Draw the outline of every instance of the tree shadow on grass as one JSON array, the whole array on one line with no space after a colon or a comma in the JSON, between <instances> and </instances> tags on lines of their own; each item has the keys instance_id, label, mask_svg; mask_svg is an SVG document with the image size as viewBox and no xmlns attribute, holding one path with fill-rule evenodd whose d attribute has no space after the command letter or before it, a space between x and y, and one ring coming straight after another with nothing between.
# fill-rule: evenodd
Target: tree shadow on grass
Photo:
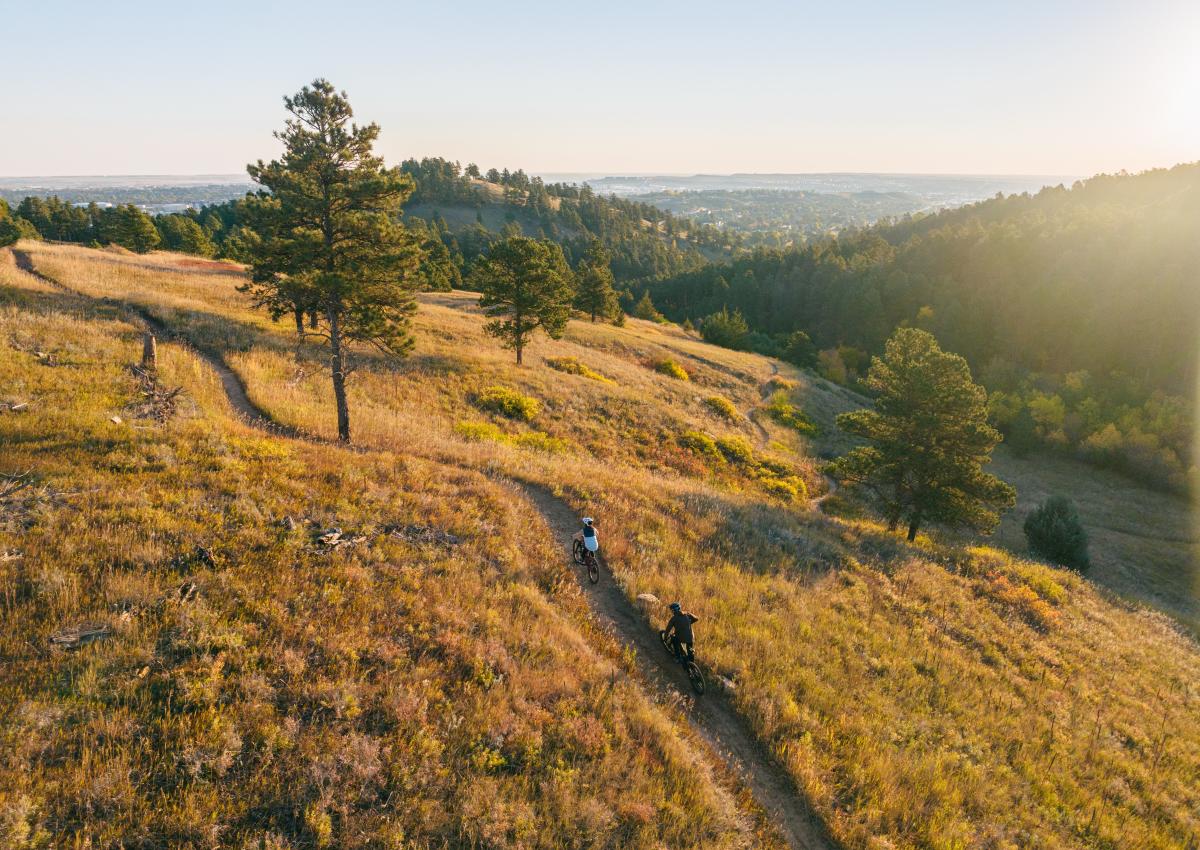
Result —
<instances>
[{"instance_id":1,"label":"tree shadow on grass","mask_svg":"<svg viewBox=\"0 0 1200 850\"><path fill-rule=\"evenodd\" d=\"M805 582L814 580L847 564L851 550L838 542L836 524L827 517L784 503L740 501L718 492L691 495L686 498L687 513L700 519L715 518L712 529L700 541L700 547L760 575L783 574L790 579Z\"/></svg>"}]
</instances>

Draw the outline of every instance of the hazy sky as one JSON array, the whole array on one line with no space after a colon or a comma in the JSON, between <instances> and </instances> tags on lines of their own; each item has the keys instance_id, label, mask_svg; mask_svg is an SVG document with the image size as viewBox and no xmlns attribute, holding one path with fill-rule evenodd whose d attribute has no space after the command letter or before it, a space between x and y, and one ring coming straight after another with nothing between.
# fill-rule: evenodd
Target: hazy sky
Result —
<instances>
[{"instance_id":1,"label":"hazy sky","mask_svg":"<svg viewBox=\"0 0 1200 850\"><path fill-rule=\"evenodd\" d=\"M1200 159L1200 0L1089 2L729 2L375 2L76 2L0 0L6 79L0 115L0 175L215 173L243 171L246 162L277 152L271 133L284 122L282 96L321 75L348 92L358 118L382 125L381 151L391 160L429 155L543 172L682 173L850 171L1069 174L1138 169Z\"/></svg>"}]
</instances>

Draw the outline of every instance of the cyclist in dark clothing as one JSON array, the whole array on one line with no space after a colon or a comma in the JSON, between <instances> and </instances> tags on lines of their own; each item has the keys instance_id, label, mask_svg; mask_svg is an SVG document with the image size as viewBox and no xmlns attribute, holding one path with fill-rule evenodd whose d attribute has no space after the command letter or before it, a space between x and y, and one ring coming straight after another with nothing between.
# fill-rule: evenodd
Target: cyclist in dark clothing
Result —
<instances>
[{"instance_id":1,"label":"cyclist in dark clothing","mask_svg":"<svg viewBox=\"0 0 1200 850\"><path fill-rule=\"evenodd\" d=\"M669 607L672 612L672 616L665 629L664 633L670 636L672 647L677 657L681 660L685 657L690 661L694 661L694 637L692 624L698 622L698 618L691 614L683 612L678 602L672 602Z\"/></svg>"}]
</instances>

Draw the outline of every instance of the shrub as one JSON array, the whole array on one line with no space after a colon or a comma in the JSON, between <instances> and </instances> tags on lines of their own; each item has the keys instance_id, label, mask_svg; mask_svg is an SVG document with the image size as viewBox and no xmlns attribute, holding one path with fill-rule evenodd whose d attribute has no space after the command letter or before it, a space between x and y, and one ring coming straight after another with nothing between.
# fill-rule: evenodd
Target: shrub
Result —
<instances>
[{"instance_id":1,"label":"shrub","mask_svg":"<svg viewBox=\"0 0 1200 850\"><path fill-rule=\"evenodd\" d=\"M783 350L779 341L771 335L756 331L746 334L741 343L741 348L769 357L779 357Z\"/></svg>"},{"instance_id":2,"label":"shrub","mask_svg":"<svg viewBox=\"0 0 1200 850\"><path fill-rule=\"evenodd\" d=\"M499 414L510 418L528 422L533 420L539 412L539 404L537 400L531 397L525 396L511 389L498 386L493 386L485 389L476 395L474 404L482 410Z\"/></svg>"},{"instance_id":3,"label":"shrub","mask_svg":"<svg viewBox=\"0 0 1200 850\"><path fill-rule=\"evenodd\" d=\"M705 341L728 348L737 349L743 348L749 331L748 326L740 311L735 310L732 314L724 307L720 312L714 313L703 319L700 326L701 335Z\"/></svg>"},{"instance_id":4,"label":"shrub","mask_svg":"<svg viewBox=\"0 0 1200 850\"><path fill-rule=\"evenodd\" d=\"M783 357L790 362L803 368L815 368L818 361L818 353L815 345L807 333L798 330L789 335L784 348Z\"/></svg>"},{"instance_id":5,"label":"shrub","mask_svg":"<svg viewBox=\"0 0 1200 850\"><path fill-rule=\"evenodd\" d=\"M654 367L657 372L682 381L690 381L690 376L686 370L678 363L670 359L665 359L658 362Z\"/></svg>"},{"instance_id":6,"label":"shrub","mask_svg":"<svg viewBox=\"0 0 1200 850\"><path fill-rule=\"evenodd\" d=\"M543 432L534 431L518 434L509 434L494 424L485 422L464 422L456 423L455 431L464 438L473 441L487 441L510 444L518 447L551 453L562 453L568 450L570 444L565 440L551 436Z\"/></svg>"},{"instance_id":7,"label":"shrub","mask_svg":"<svg viewBox=\"0 0 1200 850\"><path fill-rule=\"evenodd\" d=\"M815 435L820 432L815 423L799 408L789 402L786 391L781 389L774 393L766 409L771 418L780 424L793 429L800 433L807 435Z\"/></svg>"},{"instance_id":8,"label":"shrub","mask_svg":"<svg viewBox=\"0 0 1200 850\"><path fill-rule=\"evenodd\" d=\"M1027 515L1023 528L1031 553L1052 563L1059 564L1081 572L1086 571L1090 565L1087 534L1080 521L1075 507L1069 499L1061 496L1052 496Z\"/></svg>"},{"instance_id":9,"label":"shrub","mask_svg":"<svg viewBox=\"0 0 1200 850\"><path fill-rule=\"evenodd\" d=\"M715 442L717 448L724 457L731 462L746 465L752 465L755 460L754 450L745 438L738 436L718 438Z\"/></svg>"},{"instance_id":10,"label":"shrub","mask_svg":"<svg viewBox=\"0 0 1200 850\"><path fill-rule=\"evenodd\" d=\"M721 461L725 458L714 440L703 432L689 431L680 435L677 439L681 446L711 460Z\"/></svg>"},{"instance_id":11,"label":"shrub","mask_svg":"<svg viewBox=\"0 0 1200 850\"><path fill-rule=\"evenodd\" d=\"M589 379L607 383L614 383L611 379L589 368L574 357L559 357L545 359L547 365L554 369L565 373L578 375Z\"/></svg>"},{"instance_id":12,"label":"shrub","mask_svg":"<svg viewBox=\"0 0 1200 850\"><path fill-rule=\"evenodd\" d=\"M570 446L566 440L551 436L541 431L532 431L511 437L511 442L516 446L554 454L566 452Z\"/></svg>"},{"instance_id":13,"label":"shrub","mask_svg":"<svg viewBox=\"0 0 1200 850\"><path fill-rule=\"evenodd\" d=\"M741 414L733 403L729 400L721 396L711 396L704 399L704 403L716 414L730 421L737 421L741 418Z\"/></svg>"},{"instance_id":14,"label":"shrub","mask_svg":"<svg viewBox=\"0 0 1200 850\"><path fill-rule=\"evenodd\" d=\"M845 384L848 379L847 367L837 349L827 349L819 352L818 357L818 372L825 378L835 383Z\"/></svg>"},{"instance_id":15,"label":"shrub","mask_svg":"<svg viewBox=\"0 0 1200 850\"><path fill-rule=\"evenodd\" d=\"M487 440L491 441L502 442L508 438L505 432L492 423L482 422L458 422L455 427L456 433L469 440L478 441Z\"/></svg>"},{"instance_id":16,"label":"shrub","mask_svg":"<svg viewBox=\"0 0 1200 850\"><path fill-rule=\"evenodd\" d=\"M786 478L767 478L763 480L763 487L767 492L785 499L795 501L802 501L807 499L807 488L802 479L794 477Z\"/></svg>"}]
</instances>

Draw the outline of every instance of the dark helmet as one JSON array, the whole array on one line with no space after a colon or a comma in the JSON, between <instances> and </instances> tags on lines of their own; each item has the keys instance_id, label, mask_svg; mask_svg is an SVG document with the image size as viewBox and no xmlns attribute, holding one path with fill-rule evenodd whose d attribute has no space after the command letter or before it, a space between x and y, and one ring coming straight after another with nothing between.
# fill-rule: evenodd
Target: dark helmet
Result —
<instances>
[{"instance_id":1,"label":"dark helmet","mask_svg":"<svg viewBox=\"0 0 1200 850\"><path fill-rule=\"evenodd\" d=\"M681 612L681 607L680 603L676 602L672 602L669 606L670 610L677 613Z\"/></svg>"}]
</instances>

